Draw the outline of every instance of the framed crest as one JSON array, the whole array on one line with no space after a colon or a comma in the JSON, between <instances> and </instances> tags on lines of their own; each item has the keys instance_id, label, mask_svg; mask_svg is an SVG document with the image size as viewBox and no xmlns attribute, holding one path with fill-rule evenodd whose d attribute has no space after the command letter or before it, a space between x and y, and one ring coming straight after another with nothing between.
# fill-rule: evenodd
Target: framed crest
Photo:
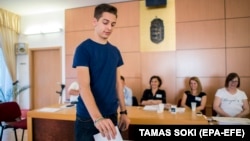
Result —
<instances>
[{"instance_id":1,"label":"framed crest","mask_svg":"<svg viewBox=\"0 0 250 141\"><path fill-rule=\"evenodd\" d=\"M160 18L156 18L151 21L150 32L150 38L153 43L159 43L164 40L164 27L163 20L159 19Z\"/></svg>"}]
</instances>

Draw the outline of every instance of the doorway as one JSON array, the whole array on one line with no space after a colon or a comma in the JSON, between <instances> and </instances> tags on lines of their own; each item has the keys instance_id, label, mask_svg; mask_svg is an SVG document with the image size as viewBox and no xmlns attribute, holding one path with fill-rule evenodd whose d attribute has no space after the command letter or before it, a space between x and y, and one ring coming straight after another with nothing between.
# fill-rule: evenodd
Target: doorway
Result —
<instances>
[{"instance_id":1,"label":"doorway","mask_svg":"<svg viewBox=\"0 0 250 141\"><path fill-rule=\"evenodd\" d=\"M35 109L44 107L59 103L58 102L59 96L59 94L55 92L61 89L60 83L61 85L62 79L62 73L61 66L62 62L61 57L61 47L52 47L48 48L38 48L30 49L29 51L30 75L30 82L31 86L30 93L30 103L31 109Z\"/></svg>"}]
</instances>

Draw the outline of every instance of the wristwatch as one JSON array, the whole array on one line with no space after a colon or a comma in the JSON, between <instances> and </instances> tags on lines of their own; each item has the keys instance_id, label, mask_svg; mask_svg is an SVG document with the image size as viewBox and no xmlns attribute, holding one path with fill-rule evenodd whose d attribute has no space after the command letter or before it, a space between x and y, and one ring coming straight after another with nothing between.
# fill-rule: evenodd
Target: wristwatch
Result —
<instances>
[{"instance_id":1,"label":"wristwatch","mask_svg":"<svg viewBox=\"0 0 250 141\"><path fill-rule=\"evenodd\" d=\"M120 114L126 114L127 116L127 110L123 110L125 111L120 111Z\"/></svg>"}]
</instances>

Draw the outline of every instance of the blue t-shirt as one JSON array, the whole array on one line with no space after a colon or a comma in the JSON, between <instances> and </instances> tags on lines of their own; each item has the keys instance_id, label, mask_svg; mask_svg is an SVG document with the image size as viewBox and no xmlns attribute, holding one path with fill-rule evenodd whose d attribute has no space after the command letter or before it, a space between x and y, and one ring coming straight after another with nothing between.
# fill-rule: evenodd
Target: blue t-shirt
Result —
<instances>
[{"instance_id":1,"label":"blue t-shirt","mask_svg":"<svg viewBox=\"0 0 250 141\"><path fill-rule=\"evenodd\" d=\"M85 66L89 68L90 82L90 86L98 108L103 116L109 115L113 114L117 112L118 105L118 101L116 87L116 75L117 67L123 65L123 61L119 50L108 42L107 44L100 44L91 40L92 39L87 39L79 45L76 49L75 54L73 59L73 63L72 67L75 68L78 66ZM77 110L77 115L83 118L91 118L84 103L80 95L78 99Z\"/></svg>"}]
</instances>

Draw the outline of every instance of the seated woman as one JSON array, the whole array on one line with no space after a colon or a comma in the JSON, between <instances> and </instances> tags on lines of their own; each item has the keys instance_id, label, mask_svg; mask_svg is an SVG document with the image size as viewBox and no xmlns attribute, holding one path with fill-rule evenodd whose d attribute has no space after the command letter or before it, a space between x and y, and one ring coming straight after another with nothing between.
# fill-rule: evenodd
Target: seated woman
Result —
<instances>
[{"instance_id":1,"label":"seated woman","mask_svg":"<svg viewBox=\"0 0 250 141\"><path fill-rule=\"evenodd\" d=\"M249 113L249 106L248 99L244 91L243 91L239 89L240 85L240 78L238 74L236 73L229 73L225 81L225 85L224 87L217 90L215 96L215 98L213 104L213 109L217 112L217 116L230 117L246 117Z\"/></svg>"},{"instance_id":2,"label":"seated woman","mask_svg":"<svg viewBox=\"0 0 250 141\"><path fill-rule=\"evenodd\" d=\"M159 89L162 83L162 81L160 77L158 76L152 76L150 79L149 83L150 85L150 89L145 89L143 95L141 99L141 105L156 105L162 103L166 103L166 94L165 90L163 90Z\"/></svg>"},{"instance_id":3,"label":"seated woman","mask_svg":"<svg viewBox=\"0 0 250 141\"><path fill-rule=\"evenodd\" d=\"M205 109L207 100L207 96L206 93L202 92L202 86L200 81L198 77L194 76L189 79L189 84L190 90L185 91L182 97L181 102L181 107L190 108L191 108L191 102L196 102L196 111L201 111L204 115L205 113Z\"/></svg>"}]
</instances>

